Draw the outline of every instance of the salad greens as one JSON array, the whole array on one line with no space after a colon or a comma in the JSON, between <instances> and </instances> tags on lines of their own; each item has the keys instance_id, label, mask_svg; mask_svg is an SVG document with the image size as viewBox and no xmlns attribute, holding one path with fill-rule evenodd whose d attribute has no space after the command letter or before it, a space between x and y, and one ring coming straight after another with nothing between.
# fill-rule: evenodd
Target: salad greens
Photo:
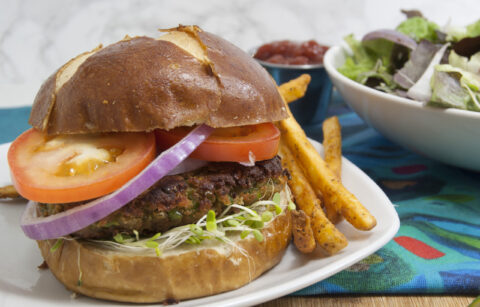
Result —
<instances>
[{"instance_id":1,"label":"salad greens","mask_svg":"<svg viewBox=\"0 0 480 307\"><path fill-rule=\"evenodd\" d=\"M439 49L437 45L432 43L427 40L422 40L418 45L411 53L408 61L404 65L401 69L397 70L397 72L393 75L393 79L398 85L404 89L408 89L414 85L420 78L430 63L432 58Z\"/></svg>"},{"instance_id":2,"label":"salad greens","mask_svg":"<svg viewBox=\"0 0 480 307\"><path fill-rule=\"evenodd\" d=\"M419 42L424 39L431 41L437 41L437 33L436 31L440 28L436 24L422 17L415 17L409 18L397 26L396 30L404 34L405 34Z\"/></svg>"},{"instance_id":3,"label":"salad greens","mask_svg":"<svg viewBox=\"0 0 480 307\"><path fill-rule=\"evenodd\" d=\"M343 66L338 68L340 73L357 82L382 91L420 101L428 105L446 108L450 107L476 111L480 111L480 20L464 27L458 27L448 26L442 29L435 23L427 19L418 11L404 11L408 18L397 26L395 30L379 30L366 34L360 42L351 34L344 38L351 51L351 55L347 56Z\"/></svg>"},{"instance_id":4,"label":"salad greens","mask_svg":"<svg viewBox=\"0 0 480 307\"><path fill-rule=\"evenodd\" d=\"M345 40L353 52L353 56L347 58L343 66L339 68L339 71L346 76L360 83L365 84L369 78L377 78L382 79L384 83L390 85L392 80L392 75L387 71L385 63L388 63L387 54L389 50L393 47L393 43L385 40L378 40L379 44L372 44L368 45L368 48L364 46L351 35L345 37Z\"/></svg>"},{"instance_id":5,"label":"salad greens","mask_svg":"<svg viewBox=\"0 0 480 307\"><path fill-rule=\"evenodd\" d=\"M458 41L465 38L474 37L480 36L480 20L478 20L478 21L464 27L453 26L449 26L447 30L447 35L448 33L447 39L453 41Z\"/></svg>"}]
</instances>

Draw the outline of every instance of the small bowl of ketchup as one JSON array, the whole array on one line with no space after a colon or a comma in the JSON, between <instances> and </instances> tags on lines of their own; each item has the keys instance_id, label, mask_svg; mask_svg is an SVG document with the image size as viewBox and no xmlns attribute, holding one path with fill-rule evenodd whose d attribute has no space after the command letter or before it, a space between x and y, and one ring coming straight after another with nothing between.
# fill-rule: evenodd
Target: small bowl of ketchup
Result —
<instances>
[{"instance_id":1,"label":"small bowl of ketchup","mask_svg":"<svg viewBox=\"0 0 480 307\"><path fill-rule=\"evenodd\" d=\"M265 44L253 50L252 55L272 76L279 85L289 81L305 73L309 74L312 78L307 90L306 95L302 98L289 104L292 113L298 122L303 126L321 123L325 118L331 95L332 85L323 65L323 57L329 47L319 44L313 40L302 42L296 42L288 40L283 40Z\"/></svg>"}]
</instances>

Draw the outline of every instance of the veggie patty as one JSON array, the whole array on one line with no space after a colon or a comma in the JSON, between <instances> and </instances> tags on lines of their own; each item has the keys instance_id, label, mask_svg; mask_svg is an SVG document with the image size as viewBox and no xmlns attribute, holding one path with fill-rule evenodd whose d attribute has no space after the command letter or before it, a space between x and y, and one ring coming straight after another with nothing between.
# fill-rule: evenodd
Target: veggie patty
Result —
<instances>
[{"instance_id":1,"label":"veggie patty","mask_svg":"<svg viewBox=\"0 0 480 307\"><path fill-rule=\"evenodd\" d=\"M111 239L118 233L133 235L134 229L142 236L149 236L179 226L194 223L211 209L218 214L228 205L235 203L247 206L261 199L265 199L282 190L286 182L286 173L281 166L280 158L277 156L272 159L258 162L254 166L250 167L228 162L211 163L204 167L194 171L182 174L167 176L158 181L154 186L120 209L72 235L77 238L100 239ZM68 204L39 204L38 209L39 216L49 216L70 209L83 203L70 203Z\"/></svg>"}]
</instances>

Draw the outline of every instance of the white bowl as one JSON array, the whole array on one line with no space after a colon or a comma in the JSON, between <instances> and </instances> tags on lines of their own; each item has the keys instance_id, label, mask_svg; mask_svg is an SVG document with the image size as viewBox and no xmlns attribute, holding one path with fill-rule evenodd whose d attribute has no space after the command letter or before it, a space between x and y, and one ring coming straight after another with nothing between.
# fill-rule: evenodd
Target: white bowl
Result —
<instances>
[{"instance_id":1,"label":"white bowl","mask_svg":"<svg viewBox=\"0 0 480 307\"><path fill-rule=\"evenodd\" d=\"M471 170L480 171L480 113L457 109L445 109L428 107L419 102L385 93L360 84L346 77L336 70L343 65L346 56L343 48L338 45L329 49L324 58L324 65L334 85L351 108L364 120L387 138L415 152L445 163Z\"/></svg>"}]
</instances>

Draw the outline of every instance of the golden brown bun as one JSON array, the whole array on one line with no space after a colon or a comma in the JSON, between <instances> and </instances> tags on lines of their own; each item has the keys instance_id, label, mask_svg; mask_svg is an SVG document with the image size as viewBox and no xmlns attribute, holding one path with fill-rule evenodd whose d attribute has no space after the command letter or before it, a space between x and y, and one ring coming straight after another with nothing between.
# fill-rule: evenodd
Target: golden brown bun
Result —
<instances>
[{"instance_id":1,"label":"golden brown bun","mask_svg":"<svg viewBox=\"0 0 480 307\"><path fill-rule=\"evenodd\" d=\"M168 299L181 300L211 295L239 288L248 283L278 263L290 241L291 233L290 213L279 215L263 231L264 239L262 243L250 237L237 242L248 253L249 259L240 253L239 249L229 249L230 253L222 253L213 248L198 249L184 252L176 255L152 256L129 254L104 250L73 240L64 240L62 246L54 252L49 251L56 240L37 241L43 256L54 276L70 290L92 297L117 301L142 303L161 302Z\"/></svg>"},{"instance_id":2,"label":"golden brown bun","mask_svg":"<svg viewBox=\"0 0 480 307\"><path fill-rule=\"evenodd\" d=\"M143 37L127 38L104 48L100 47L80 55L68 62L45 81L35 99L29 123L37 129L50 134L84 133L126 131L149 131L157 128L166 129L204 123L214 127L229 127L281 120L288 116L283 102L270 75L250 56L230 43L195 26L181 26L167 31L166 35L157 39Z\"/></svg>"}]
</instances>

